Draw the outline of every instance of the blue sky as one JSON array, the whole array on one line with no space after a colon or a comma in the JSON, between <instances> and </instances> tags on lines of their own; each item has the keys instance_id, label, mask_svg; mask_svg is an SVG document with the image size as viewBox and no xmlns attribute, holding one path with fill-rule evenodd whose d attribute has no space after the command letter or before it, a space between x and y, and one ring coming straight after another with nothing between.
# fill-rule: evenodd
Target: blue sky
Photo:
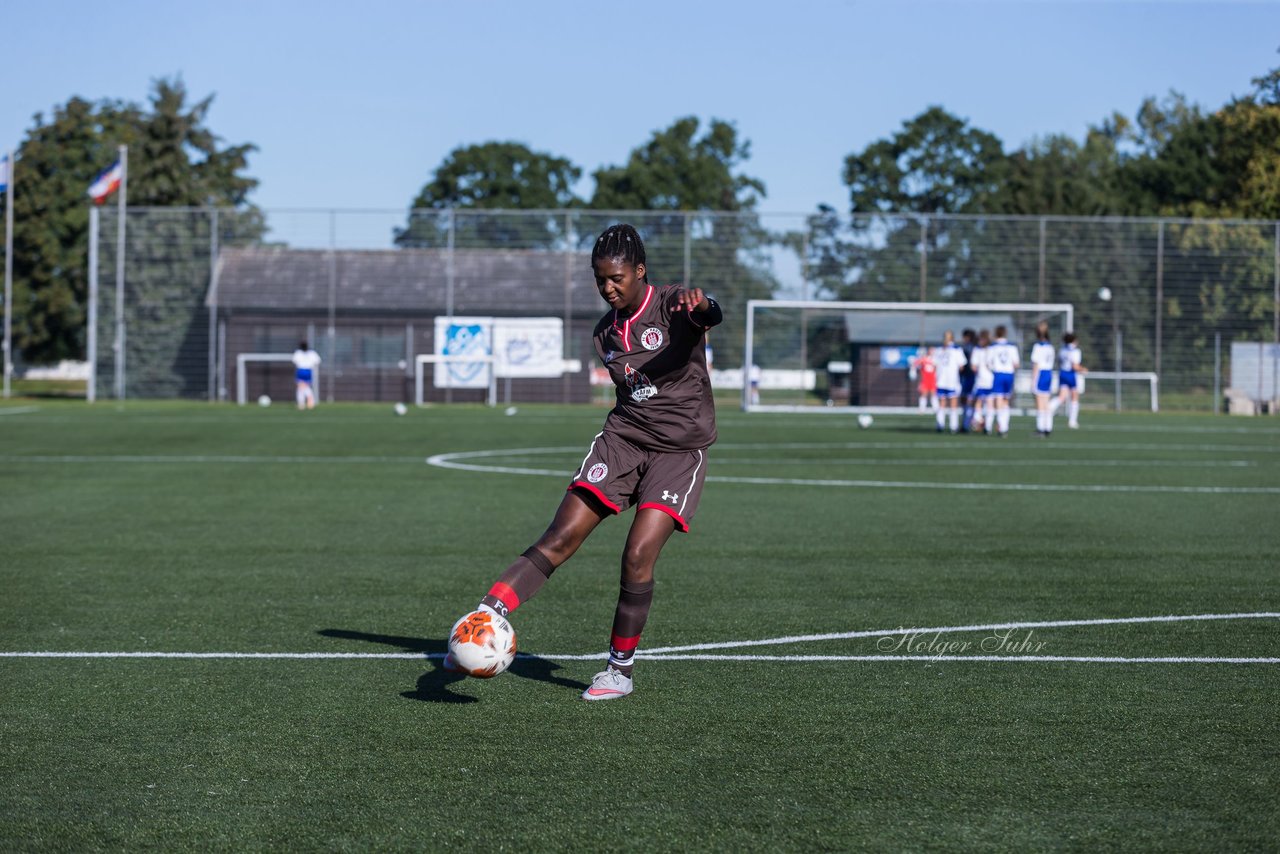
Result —
<instances>
[{"instance_id":1,"label":"blue sky","mask_svg":"<svg viewBox=\"0 0 1280 854\"><path fill-rule=\"evenodd\" d=\"M543 0L539 2L221 0L215 3L26 1L6 4L7 45L0 61L0 147L17 145L33 117L74 96L145 101L153 78L181 75L193 98L216 95L207 125L229 143L255 143L249 172L262 182L252 199L265 208L359 208L403 210L447 154L460 145L507 138L568 158L585 171L620 163L655 130L684 115L732 120L753 149L745 171L767 184L766 212L810 212L820 202L846 207L840 172L845 158L935 103L998 135L1010 149L1049 132L1077 136L1116 109L1132 116L1143 97L1178 90L1209 109L1250 91L1250 79L1280 64L1280 2L1239 2L1059 0L832 0L759 3L651 0L629 4Z\"/></svg>"}]
</instances>

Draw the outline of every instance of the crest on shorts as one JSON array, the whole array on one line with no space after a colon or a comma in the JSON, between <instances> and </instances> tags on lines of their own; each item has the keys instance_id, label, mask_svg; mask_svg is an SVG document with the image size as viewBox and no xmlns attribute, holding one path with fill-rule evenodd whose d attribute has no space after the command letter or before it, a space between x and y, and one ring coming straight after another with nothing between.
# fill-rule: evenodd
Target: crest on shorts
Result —
<instances>
[{"instance_id":1,"label":"crest on shorts","mask_svg":"<svg viewBox=\"0 0 1280 854\"><path fill-rule=\"evenodd\" d=\"M595 463L588 471L586 476L589 483L597 483L604 479L608 474L608 466L604 463Z\"/></svg>"},{"instance_id":2,"label":"crest on shorts","mask_svg":"<svg viewBox=\"0 0 1280 854\"><path fill-rule=\"evenodd\" d=\"M635 402L640 403L656 395L658 391L646 375L627 364L624 368L624 376L631 393L631 397Z\"/></svg>"},{"instance_id":3,"label":"crest on shorts","mask_svg":"<svg viewBox=\"0 0 1280 854\"><path fill-rule=\"evenodd\" d=\"M649 327L640 335L640 343L646 350L653 351L661 347L664 339L662 331L656 327Z\"/></svg>"}]
</instances>

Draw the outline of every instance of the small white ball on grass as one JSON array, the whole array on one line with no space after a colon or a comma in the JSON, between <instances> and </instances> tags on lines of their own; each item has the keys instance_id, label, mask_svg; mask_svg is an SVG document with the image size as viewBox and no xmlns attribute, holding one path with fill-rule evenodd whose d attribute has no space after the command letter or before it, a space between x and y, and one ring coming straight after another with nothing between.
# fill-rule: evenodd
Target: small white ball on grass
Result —
<instances>
[{"instance_id":1,"label":"small white ball on grass","mask_svg":"<svg viewBox=\"0 0 1280 854\"><path fill-rule=\"evenodd\" d=\"M868 428L872 425L873 421L872 415L865 413L858 415L858 423L860 428L864 429Z\"/></svg>"},{"instance_id":2,"label":"small white ball on grass","mask_svg":"<svg viewBox=\"0 0 1280 854\"><path fill-rule=\"evenodd\" d=\"M258 399L258 404L263 407L267 407L271 405L271 399L268 395L262 394Z\"/></svg>"},{"instance_id":3,"label":"small white ball on grass","mask_svg":"<svg viewBox=\"0 0 1280 854\"><path fill-rule=\"evenodd\" d=\"M393 408L396 415L398 416L402 416L406 414L408 410L406 405L402 402L395 403Z\"/></svg>"},{"instance_id":4,"label":"small white ball on grass","mask_svg":"<svg viewBox=\"0 0 1280 854\"><path fill-rule=\"evenodd\" d=\"M518 410L516 406L508 406L505 410L505 415L510 416L517 414Z\"/></svg>"}]
</instances>

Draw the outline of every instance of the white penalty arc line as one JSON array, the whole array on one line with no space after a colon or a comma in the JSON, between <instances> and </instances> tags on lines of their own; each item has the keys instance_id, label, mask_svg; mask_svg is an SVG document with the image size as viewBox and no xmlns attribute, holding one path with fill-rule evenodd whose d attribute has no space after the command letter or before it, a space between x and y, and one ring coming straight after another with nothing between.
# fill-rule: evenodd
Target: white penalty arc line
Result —
<instances>
[{"instance_id":1,"label":"white penalty arc line","mask_svg":"<svg viewBox=\"0 0 1280 854\"><path fill-rule=\"evenodd\" d=\"M1280 657L1227 657L1181 656L1157 657L1009 655L889 655L885 654L843 655L800 654L772 655L707 653L711 650L873 637L1064 627L1248 619L1280 619L1280 612L1181 615L1042 621L1027 621L950 626L918 627L786 636L764 639L662 647L637 652L637 657L650 660L813 662L950 661L1104 663L1276 664L1280 664ZM55 659L229 659L252 660L409 660L442 659L445 653L256 652L75 651L0 651L0 658ZM520 659L536 658L557 661L586 661L607 659L606 653L576 654L524 654L516 656Z\"/></svg>"},{"instance_id":2,"label":"white penalty arc line","mask_svg":"<svg viewBox=\"0 0 1280 854\"><path fill-rule=\"evenodd\" d=\"M978 491L1130 493L1219 494L1280 494L1280 487L1165 486L1157 485L1045 484L908 481L852 479L758 477L707 475L708 482L760 485L780 485L836 487L924 489ZM492 457L560 453L574 450L567 448L529 448L523 449L459 452L433 455L425 460L429 466L463 471L522 475L569 477L568 471L460 462L460 460Z\"/></svg>"}]
</instances>

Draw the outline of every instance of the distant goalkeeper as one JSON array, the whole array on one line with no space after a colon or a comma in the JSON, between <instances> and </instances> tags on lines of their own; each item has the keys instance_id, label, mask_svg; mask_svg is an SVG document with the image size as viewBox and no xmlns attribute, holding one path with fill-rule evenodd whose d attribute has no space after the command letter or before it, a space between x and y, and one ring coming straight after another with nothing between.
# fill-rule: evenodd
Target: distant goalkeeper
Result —
<instances>
[{"instance_id":1,"label":"distant goalkeeper","mask_svg":"<svg viewBox=\"0 0 1280 854\"><path fill-rule=\"evenodd\" d=\"M296 395L297 408L301 410L314 408L316 404L316 396L314 390L314 372L322 361L320 355L314 350L310 348L307 340L302 340L292 356L292 361L295 367Z\"/></svg>"}]
</instances>

